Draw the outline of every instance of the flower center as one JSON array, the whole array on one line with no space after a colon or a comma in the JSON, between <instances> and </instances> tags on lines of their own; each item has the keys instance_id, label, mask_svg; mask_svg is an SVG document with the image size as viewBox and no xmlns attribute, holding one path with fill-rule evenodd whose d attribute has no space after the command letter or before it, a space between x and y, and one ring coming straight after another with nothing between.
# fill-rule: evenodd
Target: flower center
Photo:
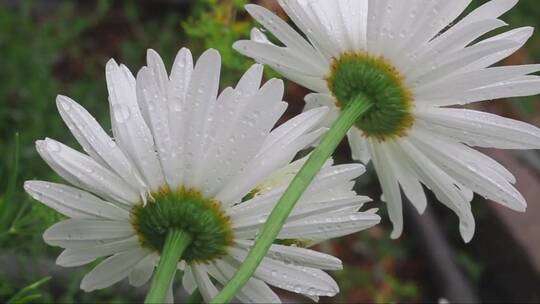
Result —
<instances>
[{"instance_id":1,"label":"flower center","mask_svg":"<svg viewBox=\"0 0 540 304\"><path fill-rule=\"evenodd\" d=\"M139 204L132 209L132 223L139 237L140 242L143 247L159 252L163 247L167 233L172 228L180 229L191 234L193 240L181 258L189 263L193 262L202 263L216 259L226 255L227 249L233 243L233 233L229 218L221 208L221 204L217 201L206 199L198 190L182 188L176 191L162 190L152 195L154 200L145 205Z\"/></svg>"},{"instance_id":2,"label":"flower center","mask_svg":"<svg viewBox=\"0 0 540 304\"><path fill-rule=\"evenodd\" d=\"M363 131L364 136L375 138L381 141L404 136L414 123L414 116L412 115L413 99L412 93L404 86L403 78L393 65L381 57L372 56L365 53L346 53L333 60L331 71L326 79L328 87L336 99L338 107L344 108L347 103L353 101L358 95L365 95L373 104L372 108L355 123L356 127Z\"/></svg>"}]
</instances>

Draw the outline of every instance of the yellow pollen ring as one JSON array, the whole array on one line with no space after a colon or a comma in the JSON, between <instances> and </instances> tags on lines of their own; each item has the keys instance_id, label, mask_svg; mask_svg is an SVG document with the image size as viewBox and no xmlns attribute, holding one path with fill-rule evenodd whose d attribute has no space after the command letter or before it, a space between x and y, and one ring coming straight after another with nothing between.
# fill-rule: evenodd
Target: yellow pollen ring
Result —
<instances>
[{"instance_id":1,"label":"yellow pollen ring","mask_svg":"<svg viewBox=\"0 0 540 304\"><path fill-rule=\"evenodd\" d=\"M357 53L348 52L333 59L330 71L325 79L329 88L336 100L336 105L341 108L361 94L365 96L373 103L373 107L354 124L360 129L365 137L374 138L381 142L406 136L408 131L414 124L414 116L412 112L414 107L414 100L412 92L405 85L404 78L394 66L382 56L373 56L363 52Z\"/></svg>"},{"instance_id":2,"label":"yellow pollen ring","mask_svg":"<svg viewBox=\"0 0 540 304\"><path fill-rule=\"evenodd\" d=\"M157 252L161 251L168 231L173 228L189 233L192 237L192 241L181 258L189 263L205 263L225 256L233 242L234 237L230 218L222 208L221 203L215 200L205 198L201 192L194 189L182 188L173 191L165 187L151 194L153 199L145 205L141 203L132 208L131 215L131 222L139 238L141 246Z\"/></svg>"}]
</instances>

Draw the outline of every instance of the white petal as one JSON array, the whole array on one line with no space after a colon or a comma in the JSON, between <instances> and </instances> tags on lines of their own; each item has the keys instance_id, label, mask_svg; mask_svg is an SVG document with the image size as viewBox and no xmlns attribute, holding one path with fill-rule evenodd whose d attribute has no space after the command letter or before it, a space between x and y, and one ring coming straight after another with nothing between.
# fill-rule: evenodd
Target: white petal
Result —
<instances>
[{"instance_id":1,"label":"white petal","mask_svg":"<svg viewBox=\"0 0 540 304\"><path fill-rule=\"evenodd\" d=\"M137 189L141 192L145 192L146 186L139 173L132 163L116 143L107 134L93 117L81 106L69 98L64 96L57 96L57 107L64 121L83 148L93 159L115 172L127 183L135 189Z\"/></svg>"},{"instance_id":2,"label":"white petal","mask_svg":"<svg viewBox=\"0 0 540 304\"><path fill-rule=\"evenodd\" d=\"M102 243L108 241L114 241L124 239L133 236L135 233L131 224L127 222L100 220L89 220L69 219L55 224L46 230L43 235L43 238L47 244L67 248L77 247Z\"/></svg>"},{"instance_id":3,"label":"white petal","mask_svg":"<svg viewBox=\"0 0 540 304\"><path fill-rule=\"evenodd\" d=\"M114 60L110 60L106 66L106 74L111 110L113 132L118 143L131 158L136 165L148 185L152 190L156 190L164 184L164 177L155 151L154 142L150 131L143 118L137 103L136 88L136 82L130 71L124 66L118 66Z\"/></svg>"},{"instance_id":4,"label":"white petal","mask_svg":"<svg viewBox=\"0 0 540 304\"><path fill-rule=\"evenodd\" d=\"M182 282L182 286L189 294L193 294L198 287L194 277L193 278L192 266L187 266L183 274Z\"/></svg>"},{"instance_id":5,"label":"white petal","mask_svg":"<svg viewBox=\"0 0 540 304\"><path fill-rule=\"evenodd\" d=\"M327 215L339 210L346 208L351 208L358 211L365 203L370 201L369 197L355 196L351 198L339 199L322 199L305 198L301 199L288 217L287 222L291 222L313 217L318 216ZM270 213L277 202L279 196L274 196L272 199L255 202L245 202L239 205L236 212L231 216L233 223L233 227L237 233L253 230L258 230L265 222ZM316 196L308 192L307 195Z\"/></svg>"},{"instance_id":6,"label":"white petal","mask_svg":"<svg viewBox=\"0 0 540 304\"><path fill-rule=\"evenodd\" d=\"M333 256L313 250L292 246L276 245L272 245L269 250L266 256L269 258L287 263L291 263L302 266L326 270L341 270L343 267L341 260ZM236 240L236 245L248 251L253 246L254 242L250 240Z\"/></svg>"},{"instance_id":7,"label":"white petal","mask_svg":"<svg viewBox=\"0 0 540 304\"><path fill-rule=\"evenodd\" d=\"M270 289L266 283L253 277L252 277L236 295L237 298L243 303L281 303L279 297ZM220 284L225 285L230 279L236 273L237 269L227 262L220 260L207 266L209 274L219 282Z\"/></svg>"},{"instance_id":8,"label":"white petal","mask_svg":"<svg viewBox=\"0 0 540 304\"><path fill-rule=\"evenodd\" d=\"M27 181L24 185L25 190L35 199L52 208L66 216L79 219L94 219L129 220L130 216L129 212L114 205L98 198L87 192L69 186L41 181Z\"/></svg>"},{"instance_id":9,"label":"white petal","mask_svg":"<svg viewBox=\"0 0 540 304\"><path fill-rule=\"evenodd\" d=\"M235 86L235 91L239 93L239 95L249 96L253 96L259 91L261 84L264 70L264 66L259 64L253 64L242 76L238 82L236 88Z\"/></svg>"},{"instance_id":10,"label":"white petal","mask_svg":"<svg viewBox=\"0 0 540 304\"><path fill-rule=\"evenodd\" d=\"M304 33L315 47L327 58L331 58L339 53L342 46L337 43L332 43L332 37L339 34L340 41L344 41L343 32L337 32L335 26L334 21L332 17L336 17L337 10L328 3L319 1L278 1L278 2L294 22ZM331 16L327 15L328 12Z\"/></svg>"},{"instance_id":11,"label":"white petal","mask_svg":"<svg viewBox=\"0 0 540 304\"><path fill-rule=\"evenodd\" d=\"M156 72L152 68L143 67L137 75L137 94L138 100L142 113L145 113L146 121L152 132L162 169L169 186L174 189L179 186L178 181L179 181L177 172L182 171L181 163L177 161L178 157L175 145L177 142L173 140L169 123L169 109L167 103L167 89L161 87L168 86L168 77L166 85L159 82L166 80L160 79L163 77L162 73ZM153 60L160 62L161 58ZM159 56L157 54L150 57Z\"/></svg>"},{"instance_id":12,"label":"white petal","mask_svg":"<svg viewBox=\"0 0 540 304\"><path fill-rule=\"evenodd\" d=\"M407 161L397 152L392 149L386 150L391 161L392 168L399 183L405 195L421 215L425 212L427 205L427 199L423 188L418 178L414 172L408 165Z\"/></svg>"},{"instance_id":13,"label":"white petal","mask_svg":"<svg viewBox=\"0 0 540 304\"><path fill-rule=\"evenodd\" d=\"M244 55L253 58L258 62L268 65L276 69L288 70L293 73L313 77L324 75L327 69L323 66L312 64L315 63L320 62L320 60L314 61L306 61L306 57L300 57L304 54L293 50L264 43L248 40L235 42L233 47Z\"/></svg>"},{"instance_id":14,"label":"white petal","mask_svg":"<svg viewBox=\"0 0 540 304\"><path fill-rule=\"evenodd\" d=\"M540 65L535 64L529 65L507 66L489 68L458 74L438 82L427 85L423 85L415 89L415 95L418 100L427 101L427 105L433 105L433 99L448 99L463 94L460 92L476 89L506 81L512 80L519 77L536 72L540 70Z\"/></svg>"},{"instance_id":15,"label":"white petal","mask_svg":"<svg viewBox=\"0 0 540 304\"><path fill-rule=\"evenodd\" d=\"M476 22L481 20L494 19L499 17L508 11L518 3L518 0L492 0L487 2L473 11L465 17L452 27L452 29L460 29L466 25L472 23Z\"/></svg>"},{"instance_id":16,"label":"white petal","mask_svg":"<svg viewBox=\"0 0 540 304\"><path fill-rule=\"evenodd\" d=\"M266 258L264 258L255 272L254 276L266 282L271 285L290 291L303 294L315 296L334 296L339 290L337 284L328 274L318 269L299 266L291 264L286 264L280 261ZM247 251L243 249L233 247L229 249L230 255L239 263L243 262L247 255Z\"/></svg>"},{"instance_id":17,"label":"white petal","mask_svg":"<svg viewBox=\"0 0 540 304\"><path fill-rule=\"evenodd\" d=\"M451 53L449 55L438 58L431 64L422 65L407 76L407 83L414 87L437 81L459 73L459 72L472 70L469 67L480 61L483 61L485 57L495 53L502 52L514 48L518 43L507 38L484 43L480 43Z\"/></svg>"},{"instance_id":18,"label":"white petal","mask_svg":"<svg viewBox=\"0 0 540 304\"><path fill-rule=\"evenodd\" d=\"M285 225L279 234L279 239L306 239L321 240L339 237L370 228L380 222L380 218L378 215L367 212L350 212L350 215L335 215L330 214L313 219L310 218L293 222Z\"/></svg>"},{"instance_id":19,"label":"white petal","mask_svg":"<svg viewBox=\"0 0 540 304\"><path fill-rule=\"evenodd\" d=\"M367 141L360 130L353 126L348 132L348 137L349 143L351 150L353 159L361 161L363 164L367 165L371 159L371 156L369 152L368 145Z\"/></svg>"},{"instance_id":20,"label":"white petal","mask_svg":"<svg viewBox=\"0 0 540 304\"><path fill-rule=\"evenodd\" d=\"M515 42L515 45L505 50L498 51L491 54L485 56L480 60L470 65L466 69L466 71L470 71L487 67L492 65L498 62L514 53L524 45L527 40L531 37L534 31L533 27L523 27L521 28L515 29L492 37L484 40L478 43L479 44L491 43L496 41L509 40Z\"/></svg>"},{"instance_id":21,"label":"white petal","mask_svg":"<svg viewBox=\"0 0 540 304\"><path fill-rule=\"evenodd\" d=\"M420 126L427 127L432 130L445 135L472 146L507 149L536 149L540 148L540 129L527 123L506 118L496 115L473 110L461 109L439 108L426 108L418 110L416 114L421 123Z\"/></svg>"},{"instance_id":22,"label":"white petal","mask_svg":"<svg viewBox=\"0 0 540 304\"><path fill-rule=\"evenodd\" d=\"M335 201L335 203L342 206L346 206L362 204L369 200L369 198L357 196L349 191L353 187L346 187L342 190L341 186L345 185L365 172L365 167L358 164L346 164L348 165L330 166L331 165L324 166L304 193L297 204L303 208L292 211L301 214L304 212L310 213L315 212L320 208L324 210L329 206L324 206L325 202ZM228 210L228 214L240 222L245 218L251 215L256 215L264 220L265 216L264 212L271 210L279 198L286 189L292 178L290 173L297 172L306 159L301 159L290 165L283 173L290 172L285 177L285 183L278 183L274 182L271 189L267 189L263 188L261 193L254 198L246 201L233 207ZM324 193L331 193L330 197L325 197ZM277 175L281 174L278 170ZM247 219L248 222L253 219ZM309 205L303 206L304 203Z\"/></svg>"},{"instance_id":23,"label":"white petal","mask_svg":"<svg viewBox=\"0 0 540 304\"><path fill-rule=\"evenodd\" d=\"M432 99L431 104L434 105L441 106L463 104L487 100L515 97L520 97L536 95L540 93L540 76L523 76L520 77L486 86L460 93L456 92L453 96L437 99Z\"/></svg>"},{"instance_id":24,"label":"white petal","mask_svg":"<svg viewBox=\"0 0 540 304\"><path fill-rule=\"evenodd\" d=\"M300 35L287 24L287 23L265 8L257 5L247 4L245 8L251 16L273 34L284 44L290 48L296 53L302 53L312 64L316 64L320 62L322 58L318 55L311 45ZM323 70L327 67L323 66L321 67Z\"/></svg>"},{"instance_id":25,"label":"white petal","mask_svg":"<svg viewBox=\"0 0 540 304\"><path fill-rule=\"evenodd\" d=\"M183 47L178 53L172 68L169 85L168 94L169 118L169 123L170 133L173 144L173 153L176 154L175 161L177 166L183 169L172 172L169 172L168 178L171 184L180 185L183 179L184 155L184 145L185 123L188 118L184 115L185 107L189 106L186 99L187 92L193 70L193 59L190 50Z\"/></svg>"},{"instance_id":26,"label":"white petal","mask_svg":"<svg viewBox=\"0 0 540 304\"><path fill-rule=\"evenodd\" d=\"M139 241L137 236L131 236L131 237L102 244L96 244L88 247L72 248L65 249L58 257L56 261L57 264L64 267L73 267L87 264L98 258L122 252L136 249L140 247Z\"/></svg>"},{"instance_id":27,"label":"white petal","mask_svg":"<svg viewBox=\"0 0 540 304\"><path fill-rule=\"evenodd\" d=\"M281 80L271 80L263 86L259 92L240 114L236 121L231 121L228 126L230 133L222 137L220 136L215 144L216 149L209 152L215 154L213 158L214 164L207 161L211 169L208 173L204 174L207 178L208 183L205 189L205 194L211 196L215 195L216 191L227 188L227 184L238 174L242 174L249 163L258 153L264 141L279 118L283 113L285 109L285 104L281 102L283 91L283 84Z\"/></svg>"},{"instance_id":28,"label":"white petal","mask_svg":"<svg viewBox=\"0 0 540 304\"><path fill-rule=\"evenodd\" d=\"M321 129L298 137L293 142L290 137L285 137L263 153L257 155L246 167L244 173L231 180L228 185L224 190L216 195L217 199L227 204L235 203L256 186L258 183L272 172L288 164L300 150L305 148L319 139L326 130Z\"/></svg>"},{"instance_id":29,"label":"white petal","mask_svg":"<svg viewBox=\"0 0 540 304\"><path fill-rule=\"evenodd\" d=\"M511 209L524 212L526 208L526 202L522 195L502 176L493 171L488 167L481 166L475 162L471 161L466 149L459 144L441 140L437 138L434 134L425 131L415 130L411 138L427 155L450 175L462 184L466 185L474 191Z\"/></svg>"},{"instance_id":30,"label":"white petal","mask_svg":"<svg viewBox=\"0 0 540 304\"><path fill-rule=\"evenodd\" d=\"M367 42L367 32L368 10L368 0L349 0L343 1L344 0L338 2L338 7L340 11L341 15L340 21L344 23L343 25L349 40L349 47L351 50L358 49L365 49Z\"/></svg>"},{"instance_id":31,"label":"white petal","mask_svg":"<svg viewBox=\"0 0 540 304\"><path fill-rule=\"evenodd\" d=\"M263 153L277 144L281 144L286 145L312 130L314 130L316 126L320 124L323 119L328 112L328 108L324 107L320 107L300 114L289 120L285 123L273 130L267 137L263 145L260 149L259 154Z\"/></svg>"},{"instance_id":32,"label":"white petal","mask_svg":"<svg viewBox=\"0 0 540 304\"><path fill-rule=\"evenodd\" d=\"M138 287L142 286L148 282L152 275L155 267L156 260L156 256L152 253L150 253L137 264L134 268L129 275L128 280L129 278L129 283L133 286Z\"/></svg>"},{"instance_id":33,"label":"white petal","mask_svg":"<svg viewBox=\"0 0 540 304\"><path fill-rule=\"evenodd\" d=\"M185 146L184 155L185 166L184 169L184 184L189 187L194 186L197 173L202 163L204 153L203 149L205 129L208 113L215 105L219 83L221 64L221 59L220 55L216 50L210 49L201 55L197 62L192 75L188 91L186 97L190 104L185 107L184 117L187 117L191 123L186 126L184 146Z\"/></svg>"},{"instance_id":34,"label":"white petal","mask_svg":"<svg viewBox=\"0 0 540 304\"><path fill-rule=\"evenodd\" d=\"M152 75L155 80L159 90L162 91L166 91L168 88L169 77L168 77L166 68L162 59L157 52L152 49L147 49L147 65L150 70Z\"/></svg>"},{"instance_id":35,"label":"white petal","mask_svg":"<svg viewBox=\"0 0 540 304\"><path fill-rule=\"evenodd\" d=\"M208 303L218 294L218 290L214 284L213 284L208 275L206 267L203 265L196 265L191 268L193 277L196 282L198 288L205 302Z\"/></svg>"},{"instance_id":36,"label":"white petal","mask_svg":"<svg viewBox=\"0 0 540 304\"><path fill-rule=\"evenodd\" d=\"M433 40L427 45L425 47L418 50L418 54L412 55L417 59L412 61L402 73L407 74L410 70L418 67L419 65L428 66L435 63L439 59L457 50L462 49L481 36L491 31L506 25L506 23L500 20L495 19L493 20L483 20L467 25L463 29L456 31L454 30L445 32Z\"/></svg>"},{"instance_id":37,"label":"white petal","mask_svg":"<svg viewBox=\"0 0 540 304\"><path fill-rule=\"evenodd\" d=\"M388 211L390 219L393 225L393 229L391 237L395 239L401 235L403 230L403 217L401 193L399 188L399 184L391 164L392 161L385 150L390 148L368 140L368 146L372 159L384 196L386 202L388 206Z\"/></svg>"},{"instance_id":38,"label":"white petal","mask_svg":"<svg viewBox=\"0 0 540 304\"><path fill-rule=\"evenodd\" d=\"M472 238L474 234L475 226L474 218L471 211L470 200L473 197L469 195L471 191L463 190L461 185L437 166L418 149L406 140L402 140L399 144L394 144L393 147L397 153L401 152L402 156L408 160L408 164L411 168L425 185L434 192L439 201L451 209L458 215L460 222L460 231L465 242L469 242Z\"/></svg>"},{"instance_id":39,"label":"white petal","mask_svg":"<svg viewBox=\"0 0 540 304\"><path fill-rule=\"evenodd\" d=\"M306 105L303 111L305 112L321 107L325 107L329 109L323 121L320 122L320 125L326 127L330 127L333 123L338 117L340 113L340 109L336 106L336 102L334 98L328 94L323 94L313 93L306 95L305 99Z\"/></svg>"},{"instance_id":40,"label":"white petal","mask_svg":"<svg viewBox=\"0 0 540 304\"><path fill-rule=\"evenodd\" d=\"M81 289L87 292L108 287L124 279L143 258L148 254L147 250L140 249L121 253L111 256L102 262L87 274L86 274L81 283Z\"/></svg>"},{"instance_id":41,"label":"white petal","mask_svg":"<svg viewBox=\"0 0 540 304\"><path fill-rule=\"evenodd\" d=\"M45 140L36 142L36 148L41 157L47 162L52 169L69 182L75 185L97 194L113 202L122 204L129 207L139 200L139 195L136 190L132 188L127 184L117 175L95 161L90 157L72 149L54 140L46 138Z\"/></svg>"},{"instance_id":42,"label":"white petal","mask_svg":"<svg viewBox=\"0 0 540 304\"><path fill-rule=\"evenodd\" d=\"M461 14L471 1L472 0L457 0L455 1L422 1L418 2L419 6L414 23L415 32L399 50L400 54L408 54L413 52L420 47L424 47L425 44L439 33Z\"/></svg>"}]
</instances>

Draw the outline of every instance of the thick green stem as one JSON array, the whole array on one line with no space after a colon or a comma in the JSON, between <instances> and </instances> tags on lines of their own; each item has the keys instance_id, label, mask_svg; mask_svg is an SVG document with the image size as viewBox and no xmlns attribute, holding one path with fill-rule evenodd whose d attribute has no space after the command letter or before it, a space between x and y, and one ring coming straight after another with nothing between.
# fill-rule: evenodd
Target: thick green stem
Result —
<instances>
[{"instance_id":1,"label":"thick green stem","mask_svg":"<svg viewBox=\"0 0 540 304\"><path fill-rule=\"evenodd\" d=\"M372 104L364 95L360 95L354 100L348 103L338 119L324 137L319 145L311 154L309 158L290 184L268 218L259 235L253 247L236 274L234 276L222 290L210 303L228 303L235 295L247 282L251 277L273 243L296 203L320 170L324 164L334 151L358 118L364 114L371 108Z\"/></svg>"},{"instance_id":2,"label":"thick green stem","mask_svg":"<svg viewBox=\"0 0 540 304\"><path fill-rule=\"evenodd\" d=\"M159 264L153 278L151 286L144 303L164 303L165 301L167 292L175 273L177 270L177 265L182 255L191 242L192 238L191 235L181 230L175 229L171 229L168 233L162 250Z\"/></svg>"}]
</instances>

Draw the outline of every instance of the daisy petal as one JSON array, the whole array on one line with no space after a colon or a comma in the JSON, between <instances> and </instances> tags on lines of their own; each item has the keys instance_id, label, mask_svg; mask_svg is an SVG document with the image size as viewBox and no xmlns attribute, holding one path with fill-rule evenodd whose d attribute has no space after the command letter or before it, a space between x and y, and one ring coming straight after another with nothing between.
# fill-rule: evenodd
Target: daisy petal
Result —
<instances>
[{"instance_id":1,"label":"daisy petal","mask_svg":"<svg viewBox=\"0 0 540 304\"><path fill-rule=\"evenodd\" d=\"M150 131L143 118L137 102L136 89L136 81L130 71L124 66L119 66L114 60L110 60L106 66L106 74L111 110L113 133L118 143L122 148L131 158L135 163L143 176L146 182L152 190L156 190L164 183L164 179L160 164L155 152L154 141Z\"/></svg>"},{"instance_id":2,"label":"daisy petal","mask_svg":"<svg viewBox=\"0 0 540 304\"><path fill-rule=\"evenodd\" d=\"M540 148L540 129L529 124L523 122L501 117L493 114L477 111L465 109L437 108L426 108L418 111L417 115L423 126L429 126L429 128L454 139L472 146L477 146L490 148L513 149L536 149Z\"/></svg>"},{"instance_id":3,"label":"daisy petal","mask_svg":"<svg viewBox=\"0 0 540 304\"><path fill-rule=\"evenodd\" d=\"M341 270L343 267L341 260L333 256L309 249L292 246L276 245L272 245L268 252L267 257L272 259L281 261L287 263L291 263L302 266L326 270ZM253 246L254 242L250 240L240 240L236 242L236 245L245 250L249 250Z\"/></svg>"},{"instance_id":4,"label":"daisy petal","mask_svg":"<svg viewBox=\"0 0 540 304\"><path fill-rule=\"evenodd\" d=\"M499 17L508 11L515 6L518 2L518 0L492 0L487 2L470 13L461 20L455 25L450 29L460 29L468 24L476 22L481 20L494 19Z\"/></svg>"},{"instance_id":5,"label":"daisy petal","mask_svg":"<svg viewBox=\"0 0 540 304\"><path fill-rule=\"evenodd\" d=\"M47 138L47 139L36 142L36 149L40 155L54 171L71 183L98 194L104 198L116 203L117 202L125 206L131 206L139 200L139 194L119 177L115 174L95 161L90 157L72 149L54 140Z\"/></svg>"},{"instance_id":6,"label":"daisy petal","mask_svg":"<svg viewBox=\"0 0 540 304\"><path fill-rule=\"evenodd\" d=\"M182 279L182 286L189 294L193 294L198 287L194 277L193 276L192 266L187 266L185 270L184 271Z\"/></svg>"},{"instance_id":7,"label":"daisy petal","mask_svg":"<svg viewBox=\"0 0 540 304\"><path fill-rule=\"evenodd\" d=\"M320 61L321 57L316 55L317 53L310 44L306 42L304 38L291 28L288 24L266 9L257 5L249 4L245 6L246 11L257 21L266 28L282 42L288 47L289 47L294 51L299 52L308 57L304 57L314 63Z\"/></svg>"},{"instance_id":8,"label":"daisy petal","mask_svg":"<svg viewBox=\"0 0 540 304\"><path fill-rule=\"evenodd\" d=\"M169 125L173 151L170 153L176 155L175 160L176 166L183 169L172 172L168 171L168 179L170 184L179 185L183 182L184 152L184 147L183 140L185 133L185 123L184 109L187 105L186 97L193 70L193 59L190 50L183 47L178 53L176 57L172 68L168 90Z\"/></svg>"},{"instance_id":9,"label":"daisy petal","mask_svg":"<svg viewBox=\"0 0 540 304\"><path fill-rule=\"evenodd\" d=\"M81 219L92 219L129 220L130 213L87 192L65 185L41 181L27 181L24 185L25 190L35 199L52 208L64 215L72 218Z\"/></svg>"},{"instance_id":10,"label":"daisy petal","mask_svg":"<svg viewBox=\"0 0 540 304\"><path fill-rule=\"evenodd\" d=\"M427 45L421 49L419 54L414 54L417 60L410 63L403 73L411 72L409 70L419 65L423 65L427 66L435 62L440 58L446 56L450 53L465 47L478 38L487 33L508 24L498 19L493 20L484 20L467 25L462 30L456 31L449 31L442 34L433 40Z\"/></svg>"},{"instance_id":11,"label":"daisy petal","mask_svg":"<svg viewBox=\"0 0 540 304\"><path fill-rule=\"evenodd\" d=\"M352 127L349 131L347 135L352 154L352 158L361 162L366 165L368 164L371 159L371 156L369 152L368 145L366 138L361 134L362 132L356 128Z\"/></svg>"},{"instance_id":12,"label":"daisy petal","mask_svg":"<svg viewBox=\"0 0 540 304\"><path fill-rule=\"evenodd\" d=\"M271 285L293 292L316 296L327 296L334 295L340 290L336 282L327 274L321 270L289 264L276 260L265 258L255 272L254 276L266 282ZM239 248L230 248L230 254L239 264L243 261L247 255L247 251Z\"/></svg>"},{"instance_id":13,"label":"daisy petal","mask_svg":"<svg viewBox=\"0 0 540 304\"><path fill-rule=\"evenodd\" d=\"M450 175L463 184L468 185L474 191L511 209L524 212L526 208L526 202L522 195L509 183L501 176L487 167L479 167L476 162L471 163L464 149L460 149L460 144L452 144L451 142L439 140L437 137L430 133L425 131L416 130L411 140L419 147L433 160L446 170Z\"/></svg>"},{"instance_id":14,"label":"daisy petal","mask_svg":"<svg viewBox=\"0 0 540 304\"><path fill-rule=\"evenodd\" d=\"M509 80L467 91L462 93L458 93L453 96L448 98L434 99L432 102L433 105L446 106L444 105L466 104L480 101L513 97L522 97L536 95L540 92L540 76L524 76L510 80Z\"/></svg>"},{"instance_id":15,"label":"daisy petal","mask_svg":"<svg viewBox=\"0 0 540 304\"><path fill-rule=\"evenodd\" d=\"M407 159L410 167L424 184L433 191L439 201L451 209L458 215L460 222L460 232L465 242L469 242L472 238L474 234L475 226L474 218L471 211L470 200L473 196L470 196L470 191L463 190L461 185L438 167L419 150L406 140L403 140L398 144L393 145L395 150L400 152L405 159Z\"/></svg>"},{"instance_id":16,"label":"daisy petal","mask_svg":"<svg viewBox=\"0 0 540 304\"><path fill-rule=\"evenodd\" d=\"M208 303L218 294L218 290L209 277L207 271L206 267L203 265L198 265L191 267L192 273L193 277L202 296L205 302Z\"/></svg>"},{"instance_id":17,"label":"daisy petal","mask_svg":"<svg viewBox=\"0 0 540 304\"><path fill-rule=\"evenodd\" d=\"M398 238L402 233L403 229L403 217L401 193L400 194L399 184L391 164L392 161L385 150L389 148L369 141L368 145L374 166L377 171L377 175L384 195L384 199L388 205L388 212L393 226L393 230L391 236L394 239Z\"/></svg>"},{"instance_id":18,"label":"daisy petal","mask_svg":"<svg viewBox=\"0 0 540 304\"><path fill-rule=\"evenodd\" d=\"M116 254L106 259L97 266L94 269L84 276L80 287L87 292L108 287L120 281L129 275L129 274L133 269L142 259L148 255L148 251L141 249L139 249Z\"/></svg>"},{"instance_id":19,"label":"daisy petal","mask_svg":"<svg viewBox=\"0 0 540 304\"><path fill-rule=\"evenodd\" d=\"M378 215L367 212L360 213L359 212L348 215L333 215L331 214L314 219L310 218L286 224L281 231L278 238L283 239L310 239L319 240L339 237L363 230L372 227L380 222L380 218Z\"/></svg>"},{"instance_id":20,"label":"daisy petal","mask_svg":"<svg viewBox=\"0 0 540 304\"><path fill-rule=\"evenodd\" d=\"M320 129L310 133L304 134L292 142L290 137L285 137L263 153L257 155L246 167L244 174L240 174L231 180L225 188L221 192L216 195L217 199L224 203L229 204L235 203L244 196L252 189L265 177L272 172L284 166L291 161L298 152L312 144L321 137L326 130Z\"/></svg>"},{"instance_id":21,"label":"daisy petal","mask_svg":"<svg viewBox=\"0 0 540 304\"><path fill-rule=\"evenodd\" d=\"M288 218L288 222L298 221L322 214L328 215L344 208L358 210L371 199L364 197L357 196L352 198L327 200L323 198L319 200L310 197L299 201L294 209ZM255 233L265 222L276 203L279 196L274 196L270 199L254 202L240 204L237 211L231 216L233 220L233 227L237 233L245 233L248 231ZM252 205L242 210L241 205L248 205ZM316 196L312 193L307 193L308 196Z\"/></svg>"},{"instance_id":22,"label":"daisy petal","mask_svg":"<svg viewBox=\"0 0 540 304\"><path fill-rule=\"evenodd\" d=\"M504 39L483 43L481 43L459 50L448 55L438 58L434 63L424 65L408 75L407 78L407 82L413 87L417 87L420 83L425 85L426 84L440 80L456 74L463 71L468 71L470 66L480 61L483 61L485 57L495 53L503 52L516 47L517 43L509 39Z\"/></svg>"},{"instance_id":23,"label":"daisy petal","mask_svg":"<svg viewBox=\"0 0 540 304\"><path fill-rule=\"evenodd\" d=\"M92 116L81 106L69 98L64 96L57 96L57 107L63 119L85 151L96 161L106 167L111 169L121 177L127 183L134 188L139 190L140 193L145 192L146 186L139 173L132 163L126 156L120 148L106 133Z\"/></svg>"},{"instance_id":24,"label":"daisy petal","mask_svg":"<svg viewBox=\"0 0 540 304\"><path fill-rule=\"evenodd\" d=\"M185 107L184 117L190 117L192 122L186 126L184 142L185 149L184 154L185 167L184 170L184 184L189 187L194 186L195 181L203 159L203 136L207 120L205 118L207 114L215 105L219 83L219 78L221 66L221 55L215 50L211 49L202 54L196 63L186 97L190 101L191 105Z\"/></svg>"},{"instance_id":25,"label":"daisy petal","mask_svg":"<svg viewBox=\"0 0 540 304\"><path fill-rule=\"evenodd\" d=\"M262 281L252 277L237 294L236 296L241 302L248 303L281 303L279 297L269 288L267 284ZM235 274L236 270L230 263L223 260L219 260L207 266L210 275L223 285L225 285L232 277Z\"/></svg>"},{"instance_id":26,"label":"daisy petal","mask_svg":"<svg viewBox=\"0 0 540 304\"><path fill-rule=\"evenodd\" d=\"M459 74L448 78L441 82L437 82L421 86L416 89L415 94L420 101L427 101L427 105L433 105L433 99L438 99L451 98L460 92L468 91L487 86L499 83L499 82L512 80L519 77L536 72L540 70L540 65L536 64L527 65L509 66L488 68Z\"/></svg>"},{"instance_id":27,"label":"daisy petal","mask_svg":"<svg viewBox=\"0 0 540 304\"><path fill-rule=\"evenodd\" d=\"M67 248L77 247L98 244L104 241L115 241L127 238L133 236L135 232L129 222L98 220L68 219L60 222L47 229L43 234L43 238L47 244Z\"/></svg>"},{"instance_id":28,"label":"daisy petal","mask_svg":"<svg viewBox=\"0 0 540 304\"><path fill-rule=\"evenodd\" d=\"M470 71L479 69L487 67L492 65L506 58L514 53L524 45L532 35L535 30L531 27L522 27L500 34L484 40L476 44L479 45L498 41L509 40L515 42L514 46L509 48L505 50L498 51L488 55L484 56L483 58L468 66L467 65L466 71Z\"/></svg>"},{"instance_id":29,"label":"daisy petal","mask_svg":"<svg viewBox=\"0 0 540 304\"><path fill-rule=\"evenodd\" d=\"M153 274L156 262L156 256L153 254L149 254L145 257L136 265L128 276L129 282L132 286L138 287L142 286L148 282Z\"/></svg>"},{"instance_id":30,"label":"daisy petal","mask_svg":"<svg viewBox=\"0 0 540 304\"><path fill-rule=\"evenodd\" d=\"M392 159L391 163L393 170L400 185L405 195L421 215L424 213L427 207L427 199L423 188L420 182L418 177L414 174L414 170L413 170L407 165L407 161L398 153L392 149L386 150L389 155L389 159Z\"/></svg>"},{"instance_id":31,"label":"daisy petal","mask_svg":"<svg viewBox=\"0 0 540 304\"><path fill-rule=\"evenodd\" d=\"M73 267L87 264L98 258L139 248L139 239L135 236L102 244L98 244L87 247L65 249L58 257L56 261L57 264L64 267Z\"/></svg>"}]
</instances>

